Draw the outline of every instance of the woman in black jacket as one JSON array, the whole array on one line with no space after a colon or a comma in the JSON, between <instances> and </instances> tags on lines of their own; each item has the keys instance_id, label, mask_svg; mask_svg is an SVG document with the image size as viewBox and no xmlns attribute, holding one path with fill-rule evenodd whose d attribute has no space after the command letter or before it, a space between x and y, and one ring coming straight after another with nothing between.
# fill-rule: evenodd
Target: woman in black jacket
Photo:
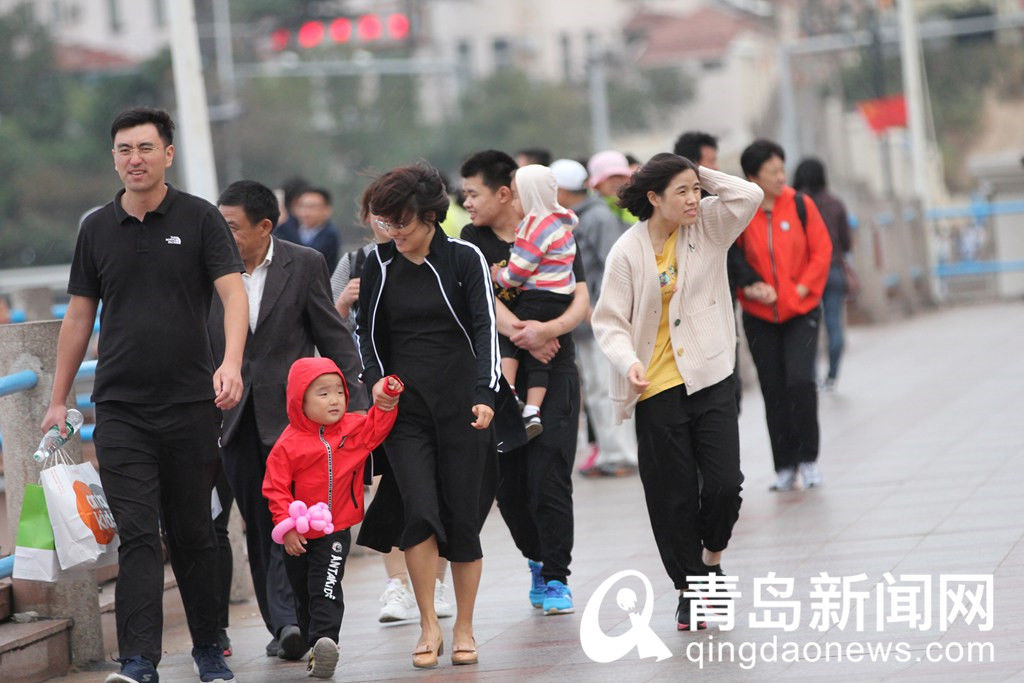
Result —
<instances>
[{"instance_id":1,"label":"woman in black jacket","mask_svg":"<svg viewBox=\"0 0 1024 683\"><path fill-rule=\"evenodd\" d=\"M449 205L440 174L426 165L396 168L377 180L368 202L379 226L392 236L392 242L378 245L365 264L360 285L357 326L367 385L375 385L386 374L397 374L407 386L399 401L398 419L384 446L400 500L388 494L385 481L367 512L358 542L386 553L393 545L403 549L420 614L422 631L412 661L418 668L433 668L442 649L442 634L434 609L434 581L438 554L450 560L457 606L452 647L452 662L467 665L478 661L471 620L482 567L479 534L486 508L481 502L491 490L485 483L491 471L491 424L500 375L493 296L487 264L475 246L446 236L440 227Z\"/></svg>"}]
</instances>

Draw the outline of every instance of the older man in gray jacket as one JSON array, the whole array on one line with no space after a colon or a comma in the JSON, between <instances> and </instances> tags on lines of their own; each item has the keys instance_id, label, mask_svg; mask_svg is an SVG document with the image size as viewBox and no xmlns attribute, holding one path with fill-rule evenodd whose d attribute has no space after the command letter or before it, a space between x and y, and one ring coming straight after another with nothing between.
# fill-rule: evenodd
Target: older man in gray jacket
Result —
<instances>
[{"instance_id":1,"label":"older man in gray jacket","mask_svg":"<svg viewBox=\"0 0 1024 683\"><path fill-rule=\"evenodd\" d=\"M609 394L610 369L607 359L597 346L587 314L587 320L575 329L574 334L582 376L585 408L595 433L597 449L579 469L584 476L626 476L635 473L637 460L636 438L632 418L616 426ZM586 187L587 171L579 162L568 159L558 159L550 165L558 184L558 203L572 209L580 219L573 233L586 271L586 280L592 307L596 304L600 292L606 258L612 246L623 232L622 224L600 197L588 194Z\"/></svg>"}]
</instances>

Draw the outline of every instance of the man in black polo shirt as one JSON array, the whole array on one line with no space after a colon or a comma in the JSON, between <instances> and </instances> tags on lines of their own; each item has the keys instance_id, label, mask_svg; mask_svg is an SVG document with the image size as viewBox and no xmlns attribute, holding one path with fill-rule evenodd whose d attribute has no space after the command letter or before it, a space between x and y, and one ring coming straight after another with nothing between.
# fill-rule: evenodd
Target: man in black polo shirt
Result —
<instances>
[{"instance_id":1,"label":"man in black polo shirt","mask_svg":"<svg viewBox=\"0 0 1024 683\"><path fill-rule=\"evenodd\" d=\"M163 560L159 523L163 520L172 566L182 598L194 646L192 653L201 682L234 681L217 643L218 574L216 545L210 507L211 491L218 468L221 411L236 405L242 394L241 364L248 323L248 302L242 280L243 264L225 221L214 205L165 184L165 171L173 163L173 122L163 110L139 108L120 113L111 126L114 165L124 185L112 202L89 215L81 226L68 285L71 299L61 327L51 403L41 426L65 425L65 403L90 337L98 305L102 301L99 358L93 396L96 407L95 442L103 487L120 534L119 567L115 604L121 671L105 680L156 683L162 643ZM223 363L215 370L206 325L214 288L223 303L226 346Z\"/></svg>"},{"instance_id":2,"label":"man in black polo shirt","mask_svg":"<svg viewBox=\"0 0 1024 683\"><path fill-rule=\"evenodd\" d=\"M530 603L550 614L573 612L572 594L567 585L573 542L572 471L575 455L581 394L571 331L584 320L589 303L582 262L578 253L573 266L576 284L573 302L561 316L546 322L519 320L505 305L514 301L517 291L496 289L498 331L516 345L551 365L551 377L540 415L546 429L522 448L500 455L497 500L501 513L518 548L528 560L531 573ZM504 152L489 150L472 155L461 167L466 208L473 223L463 229L461 237L479 247L488 264L506 266L520 218L512 205L511 180L517 163Z\"/></svg>"}]
</instances>

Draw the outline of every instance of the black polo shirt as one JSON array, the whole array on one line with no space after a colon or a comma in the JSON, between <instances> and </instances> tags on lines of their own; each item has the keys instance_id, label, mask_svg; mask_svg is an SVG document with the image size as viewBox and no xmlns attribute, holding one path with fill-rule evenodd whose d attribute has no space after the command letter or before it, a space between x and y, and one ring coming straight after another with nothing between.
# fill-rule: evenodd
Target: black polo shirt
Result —
<instances>
[{"instance_id":1,"label":"black polo shirt","mask_svg":"<svg viewBox=\"0 0 1024 683\"><path fill-rule=\"evenodd\" d=\"M89 215L82 224L70 273L68 294L101 299L98 364L92 400L156 404L192 402L214 398L212 375L215 367L206 328L215 279L227 274L245 271L229 227L215 206L204 200L168 186L167 196L156 209L146 214L142 222L126 213L121 204L123 188L109 204Z\"/></svg>"},{"instance_id":2,"label":"black polo shirt","mask_svg":"<svg viewBox=\"0 0 1024 683\"><path fill-rule=\"evenodd\" d=\"M513 244L505 241L496 235L490 226L477 226L471 223L463 228L460 235L462 239L475 245L481 251L488 265L507 266ZM560 336L561 351L552 362L552 370L575 369L575 350L571 333ZM493 282L496 297L512 310L520 292L519 288L504 288ZM585 283L585 272L582 255L577 249L573 264L573 272L577 283Z\"/></svg>"}]
</instances>

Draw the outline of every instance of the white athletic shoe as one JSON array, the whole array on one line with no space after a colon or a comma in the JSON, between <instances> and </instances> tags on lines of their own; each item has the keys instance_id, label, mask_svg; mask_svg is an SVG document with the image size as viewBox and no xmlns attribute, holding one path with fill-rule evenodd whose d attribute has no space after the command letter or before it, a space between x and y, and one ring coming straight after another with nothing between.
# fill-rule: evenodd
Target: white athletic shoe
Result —
<instances>
[{"instance_id":1,"label":"white athletic shoe","mask_svg":"<svg viewBox=\"0 0 1024 683\"><path fill-rule=\"evenodd\" d=\"M435 587L434 604L437 617L442 618L450 617L454 615L454 608L448 594L448 588L447 584L443 583L439 580L435 579Z\"/></svg>"},{"instance_id":2,"label":"white athletic shoe","mask_svg":"<svg viewBox=\"0 0 1024 683\"><path fill-rule=\"evenodd\" d=\"M379 622L385 623L415 619L419 618L419 612L413 595L400 579L390 579L380 599L382 606L379 617Z\"/></svg>"},{"instance_id":3,"label":"white athletic shoe","mask_svg":"<svg viewBox=\"0 0 1024 683\"><path fill-rule=\"evenodd\" d=\"M813 488L823 484L823 479L817 466L816 462L804 462L799 465L799 470L801 479L805 488Z\"/></svg>"}]
</instances>

